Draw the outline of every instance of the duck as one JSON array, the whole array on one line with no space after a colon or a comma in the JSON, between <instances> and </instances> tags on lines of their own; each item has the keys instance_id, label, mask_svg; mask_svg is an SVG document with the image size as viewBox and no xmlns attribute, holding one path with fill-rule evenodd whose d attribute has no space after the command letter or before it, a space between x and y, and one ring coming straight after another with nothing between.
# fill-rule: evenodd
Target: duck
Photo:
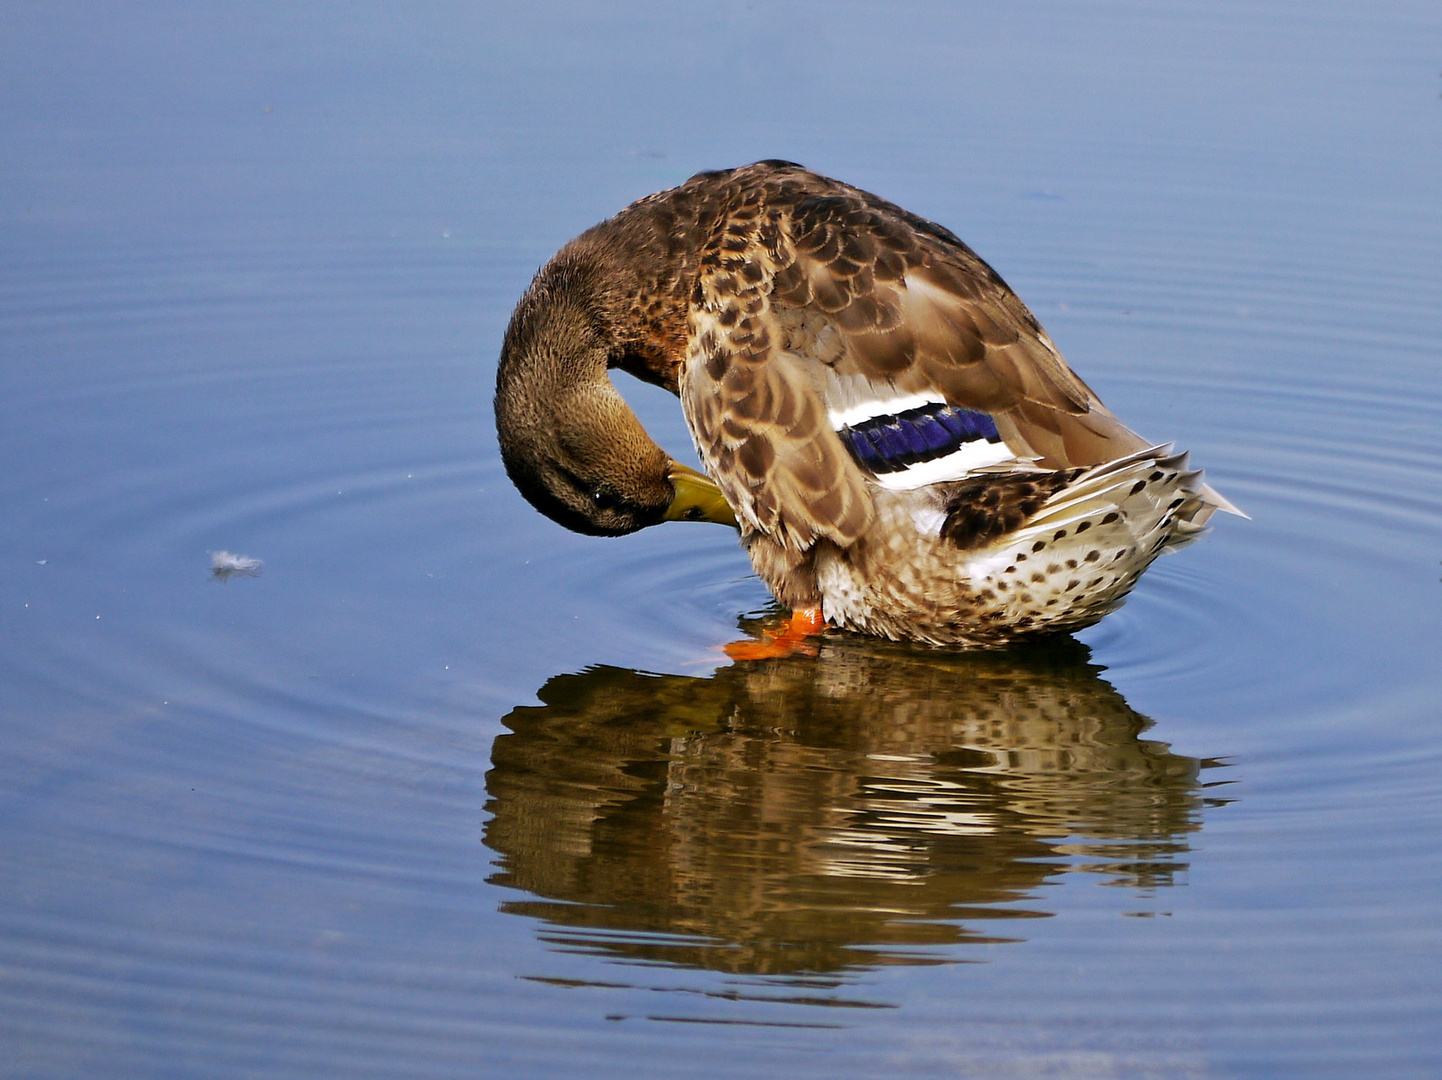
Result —
<instances>
[{"instance_id":1,"label":"duck","mask_svg":"<svg viewBox=\"0 0 1442 1080\"><path fill-rule=\"evenodd\" d=\"M787 161L771 160L697 175L677 187L642 198L565 245L538 272L514 309L500 349L494 405L501 459L514 486L538 511L577 533L615 537L669 521L709 521L734 526L754 570L789 615L764 641L727 650L742 660L789 654L829 627L936 646L1002 648L1042 635L1080 631L1117 608L1155 558L1195 539L1216 510L1241 514L1171 444L1153 444L1124 425L1070 367L1036 318L1000 275L950 230L865 191ZM617 369L676 394L705 472L680 464L650 437L611 381Z\"/></svg>"}]
</instances>

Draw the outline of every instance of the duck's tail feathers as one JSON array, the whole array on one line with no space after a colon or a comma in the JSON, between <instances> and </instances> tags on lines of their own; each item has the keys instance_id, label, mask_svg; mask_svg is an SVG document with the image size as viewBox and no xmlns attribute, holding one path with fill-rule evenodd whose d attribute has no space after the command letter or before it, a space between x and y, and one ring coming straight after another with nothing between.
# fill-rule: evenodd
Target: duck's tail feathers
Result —
<instances>
[{"instance_id":1,"label":"duck's tail feathers","mask_svg":"<svg viewBox=\"0 0 1442 1080\"><path fill-rule=\"evenodd\" d=\"M1174 445L1162 443L1086 469L1043 506L1027 524L1027 531L1059 533L1087 522L1108 521L1107 512L1113 509L1124 517L1142 547L1159 553L1176 550L1191 543L1202 534L1211 515L1218 510L1247 516L1202 480L1202 470L1191 469L1187 452L1174 452Z\"/></svg>"}]
</instances>

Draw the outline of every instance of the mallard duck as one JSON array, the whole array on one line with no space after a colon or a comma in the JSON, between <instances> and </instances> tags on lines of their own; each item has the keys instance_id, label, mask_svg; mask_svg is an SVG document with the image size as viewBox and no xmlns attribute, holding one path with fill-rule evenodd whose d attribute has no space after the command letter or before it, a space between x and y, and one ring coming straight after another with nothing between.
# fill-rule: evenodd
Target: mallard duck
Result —
<instances>
[{"instance_id":1,"label":"mallard duck","mask_svg":"<svg viewBox=\"0 0 1442 1080\"><path fill-rule=\"evenodd\" d=\"M1187 456L1148 442L1124 426L1070 368L1033 315L996 272L950 231L869 193L780 160L697 175L678 187L641 199L566 245L540 270L515 310L501 348L495 406L502 458L516 488L541 512L577 532L617 536L668 520L707 520L736 525L756 573L794 616L779 637L793 643L829 624L873 635L945 645L1000 646L1031 635L1081 629L1116 608L1156 556L1193 538L1216 509L1236 510L1187 466ZM609 380L614 367L677 393L707 476L680 465L653 442Z\"/></svg>"}]
</instances>

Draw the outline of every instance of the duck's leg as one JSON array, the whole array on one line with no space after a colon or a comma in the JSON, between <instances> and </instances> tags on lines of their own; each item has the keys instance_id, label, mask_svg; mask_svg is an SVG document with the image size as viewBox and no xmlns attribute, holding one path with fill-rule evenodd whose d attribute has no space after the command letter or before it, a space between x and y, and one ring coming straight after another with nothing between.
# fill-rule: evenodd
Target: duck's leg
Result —
<instances>
[{"instance_id":1,"label":"duck's leg","mask_svg":"<svg viewBox=\"0 0 1442 1080\"><path fill-rule=\"evenodd\" d=\"M726 645L723 650L734 660L755 660L783 658L798 654L815 655L818 648L809 639L821 633L825 627L825 620L819 607L794 609L778 630L765 630L765 640L750 640L734 642Z\"/></svg>"}]
</instances>

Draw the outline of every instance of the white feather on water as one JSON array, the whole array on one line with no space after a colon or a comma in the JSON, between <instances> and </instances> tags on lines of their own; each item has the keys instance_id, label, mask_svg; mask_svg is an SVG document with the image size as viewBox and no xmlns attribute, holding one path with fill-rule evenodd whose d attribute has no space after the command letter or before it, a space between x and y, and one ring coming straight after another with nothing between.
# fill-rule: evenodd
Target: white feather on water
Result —
<instances>
[{"instance_id":1,"label":"white feather on water","mask_svg":"<svg viewBox=\"0 0 1442 1080\"><path fill-rule=\"evenodd\" d=\"M210 551L212 571L216 577L224 578L235 575L258 576L263 565L262 560L246 556L237 555L224 550Z\"/></svg>"}]
</instances>

